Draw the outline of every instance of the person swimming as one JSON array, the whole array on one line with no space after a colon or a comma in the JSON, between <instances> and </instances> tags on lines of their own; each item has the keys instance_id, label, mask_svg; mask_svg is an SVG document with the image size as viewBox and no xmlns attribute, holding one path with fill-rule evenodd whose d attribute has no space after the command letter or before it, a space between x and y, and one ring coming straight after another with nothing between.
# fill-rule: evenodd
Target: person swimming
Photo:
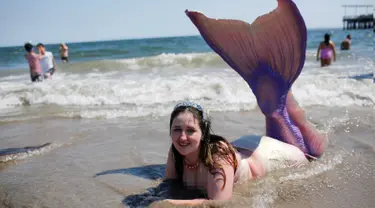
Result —
<instances>
[{"instance_id":1,"label":"person swimming","mask_svg":"<svg viewBox=\"0 0 375 208\"><path fill-rule=\"evenodd\" d=\"M343 50L349 50L351 45L351 35L349 34L345 37L347 38L343 41L342 41L340 49Z\"/></svg>"},{"instance_id":2,"label":"person swimming","mask_svg":"<svg viewBox=\"0 0 375 208\"><path fill-rule=\"evenodd\" d=\"M174 200L168 199L163 201L176 205L194 205L201 204L209 200L231 200L234 183L264 176L268 172L279 168L294 167L307 164L309 160L321 157L327 144L327 138L316 130L307 120L303 111L293 97L290 88L301 72L305 61L307 34L305 23L296 5L290 0L279 0L277 8L270 13L259 17L251 24L237 20L213 19L206 17L203 13L185 10L186 14L197 28L208 45L245 80L256 97L258 105L266 120L266 137L244 136L230 143L225 138L211 133L211 121L201 105L188 101L178 103L171 113L169 129L172 142L168 155L167 164L164 180L177 180L189 187L199 188L206 193L207 198L188 200Z\"/></svg>"},{"instance_id":3,"label":"person swimming","mask_svg":"<svg viewBox=\"0 0 375 208\"><path fill-rule=\"evenodd\" d=\"M65 43L61 43L60 46L59 51L62 62L63 63L67 63L69 62L68 57L68 47Z\"/></svg>"},{"instance_id":4,"label":"person swimming","mask_svg":"<svg viewBox=\"0 0 375 208\"><path fill-rule=\"evenodd\" d=\"M323 67L331 65L332 59L332 55L333 57L333 61L336 61L336 52L334 43L330 40L330 35L326 33L324 36L324 41L320 43L319 47L318 45L317 56L317 60L321 62L321 67ZM320 53L320 57L319 59L319 55Z\"/></svg>"}]
</instances>

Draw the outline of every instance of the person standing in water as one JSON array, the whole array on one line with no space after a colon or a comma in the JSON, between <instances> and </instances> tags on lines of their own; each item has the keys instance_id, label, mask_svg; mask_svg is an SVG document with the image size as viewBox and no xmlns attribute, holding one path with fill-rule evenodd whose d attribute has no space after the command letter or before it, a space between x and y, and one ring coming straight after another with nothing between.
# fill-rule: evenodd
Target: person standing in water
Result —
<instances>
[{"instance_id":1,"label":"person standing in water","mask_svg":"<svg viewBox=\"0 0 375 208\"><path fill-rule=\"evenodd\" d=\"M317 51L317 60L321 62L321 67L323 67L331 65L332 59L332 55L333 57L333 61L336 61L336 53L335 46L334 42L330 40L330 35L326 33L324 36L324 41L320 43L320 44ZM320 54L320 58L319 56Z\"/></svg>"},{"instance_id":2,"label":"person standing in water","mask_svg":"<svg viewBox=\"0 0 375 208\"><path fill-rule=\"evenodd\" d=\"M63 63L68 63L68 48L66 44L65 43L61 43L60 48L59 50L61 59Z\"/></svg>"},{"instance_id":3,"label":"person standing in water","mask_svg":"<svg viewBox=\"0 0 375 208\"><path fill-rule=\"evenodd\" d=\"M351 36L349 33L346 38L341 44L341 50L349 50L351 45Z\"/></svg>"},{"instance_id":4,"label":"person standing in water","mask_svg":"<svg viewBox=\"0 0 375 208\"><path fill-rule=\"evenodd\" d=\"M46 51L45 46L41 43L40 42L37 46L40 56L40 61L42 69L44 74L44 78L47 79L51 78L51 76L55 73L56 69L56 65L55 60L52 53L48 51Z\"/></svg>"},{"instance_id":5,"label":"person standing in water","mask_svg":"<svg viewBox=\"0 0 375 208\"><path fill-rule=\"evenodd\" d=\"M26 60L28 61L30 72L30 77L32 82L39 82L43 80L42 73L42 71L40 63L40 58L33 50L33 45L30 43L26 43L24 46L25 49L27 53L25 56Z\"/></svg>"}]
</instances>

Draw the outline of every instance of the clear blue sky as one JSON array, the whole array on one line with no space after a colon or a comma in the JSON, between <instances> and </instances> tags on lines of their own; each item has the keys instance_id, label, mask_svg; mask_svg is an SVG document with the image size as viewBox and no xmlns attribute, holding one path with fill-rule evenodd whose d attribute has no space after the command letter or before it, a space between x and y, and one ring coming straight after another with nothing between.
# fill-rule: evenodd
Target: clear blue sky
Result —
<instances>
[{"instance_id":1,"label":"clear blue sky","mask_svg":"<svg viewBox=\"0 0 375 208\"><path fill-rule=\"evenodd\" d=\"M276 0L172 0L66 0L62 1L52 0L0 0L0 11L0 46L21 45L27 41L48 43L71 42L151 37L168 36L195 35L199 33L184 13L185 9L201 11L210 17L219 18L230 18L239 19L251 22L258 16L273 10L277 4ZM306 22L308 28L342 28L342 18L344 11L341 4L370 4L375 5L375 0L295 0ZM228 2L236 2L234 4Z\"/></svg>"}]
</instances>

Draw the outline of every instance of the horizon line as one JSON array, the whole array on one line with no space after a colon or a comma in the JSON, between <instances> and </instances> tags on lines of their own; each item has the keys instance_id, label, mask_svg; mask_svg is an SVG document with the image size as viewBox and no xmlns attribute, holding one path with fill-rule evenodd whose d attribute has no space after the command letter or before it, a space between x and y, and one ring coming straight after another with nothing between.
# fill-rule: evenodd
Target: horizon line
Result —
<instances>
[{"instance_id":1,"label":"horizon line","mask_svg":"<svg viewBox=\"0 0 375 208\"><path fill-rule=\"evenodd\" d=\"M199 36L201 35L198 33L196 34L176 35L168 35L162 36L164 35L158 36L147 36L119 38L115 38L109 39L111 38L105 39L90 40L80 41L73 41L45 42L42 44L49 45L57 45L62 43L63 42L66 44L89 43L100 42L123 41L126 40L132 40L149 39L168 38L188 37ZM309 28L306 30L313 30L332 29L343 29L340 27L316 27L314 28ZM21 47L24 45L20 44L22 45L0 45L0 48L17 47ZM22 44L29 42L30 42L34 45L35 44L31 42L33 41L26 41Z\"/></svg>"}]
</instances>

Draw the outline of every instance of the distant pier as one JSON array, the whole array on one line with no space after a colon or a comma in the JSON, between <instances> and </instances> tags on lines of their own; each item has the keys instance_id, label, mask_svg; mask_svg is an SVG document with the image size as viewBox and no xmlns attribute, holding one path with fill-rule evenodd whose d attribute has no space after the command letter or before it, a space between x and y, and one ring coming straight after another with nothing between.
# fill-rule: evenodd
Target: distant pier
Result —
<instances>
[{"instance_id":1,"label":"distant pier","mask_svg":"<svg viewBox=\"0 0 375 208\"><path fill-rule=\"evenodd\" d=\"M343 29L346 30L368 29L373 29L375 33L375 23L373 11L374 6L372 5L343 5L345 12L343 19ZM354 15L347 15L347 9L354 9L355 13ZM363 10L365 8L366 12L358 12L358 8L359 9Z\"/></svg>"}]
</instances>

